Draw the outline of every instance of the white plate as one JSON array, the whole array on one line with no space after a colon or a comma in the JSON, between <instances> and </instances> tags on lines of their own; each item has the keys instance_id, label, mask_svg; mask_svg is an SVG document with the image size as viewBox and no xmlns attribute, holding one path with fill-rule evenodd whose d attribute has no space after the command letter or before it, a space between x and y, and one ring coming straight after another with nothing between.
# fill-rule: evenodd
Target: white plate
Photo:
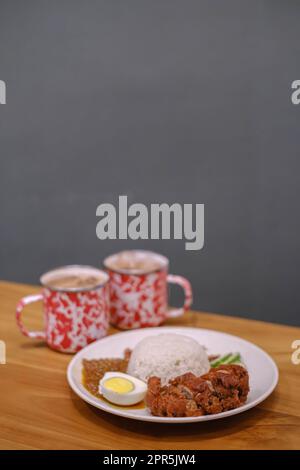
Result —
<instances>
[{"instance_id":1,"label":"white plate","mask_svg":"<svg viewBox=\"0 0 300 470\"><path fill-rule=\"evenodd\" d=\"M86 402L104 411L127 418L143 421L148 421L164 423L184 423L213 420L223 418L243 412L255 406L267 398L273 391L278 381L278 370L276 365L269 355L257 346L241 338L217 331L195 328L171 327L160 327L156 328L148 328L128 331L106 337L91 344L76 354L68 366L67 375L68 381L74 392ZM115 407L106 402L99 400L88 392L81 383L82 367L82 358L93 359L109 357L122 357L125 348L132 348L142 339L148 336L169 332L190 336L207 348L208 354L222 354L230 352L240 352L243 360L248 370L250 379L250 392L246 403L238 408L217 414L197 417L172 418L152 416L147 409L132 409Z\"/></svg>"}]
</instances>

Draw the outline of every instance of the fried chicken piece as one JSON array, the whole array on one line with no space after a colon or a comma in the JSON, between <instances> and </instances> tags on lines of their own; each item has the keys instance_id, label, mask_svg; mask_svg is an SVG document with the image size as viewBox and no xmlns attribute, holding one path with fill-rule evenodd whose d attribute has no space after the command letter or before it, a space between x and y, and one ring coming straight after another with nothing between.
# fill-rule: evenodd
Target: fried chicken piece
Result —
<instances>
[{"instance_id":1,"label":"fried chicken piece","mask_svg":"<svg viewBox=\"0 0 300 470\"><path fill-rule=\"evenodd\" d=\"M249 376L247 370L243 366L237 365L220 365L219 367L213 368L206 374L201 377L207 380L211 381L213 387L217 393L220 398L228 398L233 390L238 391L238 398L242 404L246 401L249 390Z\"/></svg>"},{"instance_id":2,"label":"fried chicken piece","mask_svg":"<svg viewBox=\"0 0 300 470\"><path fill-rule=\"evenodd\" d=\"M150 409L152 414L158 416L171 416L175 417L194 416L203 414L201 410L198 410L197 404L193 398L194 397L193 392L183 385L173 386L174 385L161 386L161 380L157 377L151 377L148 381L148 389L146 397L146 401L147 405Z\"/></svg>"},{"instance_id":3,"label":"fried chicken piece","mask_svg":"<svg viewBox=\"0 0 300 470\"><path fill-rule=\"evenodd\" d=\"M245 402L249 391L249 379L247 370L243 367L238 365L223 365L216 368L212 368L208 373L198 377L191 373L187 373L170 380L168 385L162 386L159 377L151 377L148 381L148 389L146 397L146 402L152 414L158 416L178 417L197 416L219 413L225 411L236 408Z\"/></svg>"}]
</instances>

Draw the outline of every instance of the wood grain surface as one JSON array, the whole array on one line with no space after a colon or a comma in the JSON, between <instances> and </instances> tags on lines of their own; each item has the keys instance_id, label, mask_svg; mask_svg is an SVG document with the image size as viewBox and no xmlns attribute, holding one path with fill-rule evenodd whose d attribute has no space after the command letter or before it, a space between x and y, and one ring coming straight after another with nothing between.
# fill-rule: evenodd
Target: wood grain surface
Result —
<instances>
[{"instance_id":1,"label":"wood grain surface","mask_svg":"<svg viewBox=\"0 0 300 470\"><path fill-rule=\"evenodd\" d=\"M179 325L214 329L240 336L255 343L267 351L274 359L279 367L280 373L279 384L275 391L267 400L257 407L244 413L221 420L199 423L176 425L138 422L107 414L88 405L75 395L69 387L66 378L66 368L72 356L52 351L45 344L23 337L15 325L15 307L19 297L40 291L37 287L5 282L0 282L0 340L6 341L7 353L7 363L0 366L0 449L7 449L166 449L300 449L300 367L291 363L291 343L296 339L300 339L300 328L272 324L201 312L190 312L180 319L168 321L167 325ZM25 324L34 329L42 327L41 304L33 304L24 311Z\"/></svg>"}]
</instances>

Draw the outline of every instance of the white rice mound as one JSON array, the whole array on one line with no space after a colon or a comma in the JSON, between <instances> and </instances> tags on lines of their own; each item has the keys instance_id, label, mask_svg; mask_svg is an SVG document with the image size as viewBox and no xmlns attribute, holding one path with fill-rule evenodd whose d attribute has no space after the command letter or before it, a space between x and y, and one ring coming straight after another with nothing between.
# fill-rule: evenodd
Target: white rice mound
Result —
<instances>
[{"instance_id":1,"label":"white rice mound","mask_svg":"<svg viewBox=\"0 0 300 470\"><path fill-rule=\"evenodd\" d=\"M136 345L132 352L129 362L127 372L131 375L136 377L146 382L150 376L156 376L160 378L163 385L167 384L169 380L185 373L191 372L198 376L207 372L210 368L209 360L204 348L197 341L190 337L177 334L166 334L168 333L155 336L150 336L145 338Z\"/></svg>"}]
</instances>

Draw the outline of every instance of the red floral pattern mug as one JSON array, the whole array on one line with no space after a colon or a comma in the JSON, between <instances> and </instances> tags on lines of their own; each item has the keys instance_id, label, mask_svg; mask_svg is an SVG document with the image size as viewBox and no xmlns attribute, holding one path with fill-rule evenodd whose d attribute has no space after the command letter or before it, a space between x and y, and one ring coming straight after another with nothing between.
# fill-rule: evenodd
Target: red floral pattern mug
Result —
<instances>
[{"instance_id":1,"label":"red floral pattern mug","mask_svg":"<svg viewBox=\"0 0 300 470\"><path fill-rule=\"evenodd\" d=\"M16 317L17 323L23 335L36 339L45 340L50 348L63 352L69 353L73 353L78 351L93 341L106 335L109 324L109 288L108 284L109 278L105 272L88 266L80 266L74 265L60 268L50 271L41 276L40 281L43 287L42 292L39 294L26 296L19 301L16 311ZM21 315L24 307L29 304L40 300L43 301L44 311L45 331L28 331L22 321ZM98 281L93 287L53 287L53 279L60 274L73 275L83 273L89 273Z\"/></svg>"},{"instance_id":2,"label":"red floral pattern mug","mask_svg":"<svg viewBox=\"0 0 300 470\"><path fill-rule=\"evenodd\" d=\"M141 250L134 250L118 253L109 257L104 260L104 266L109 275L110 281L110 303L111 323L116 326L122 329L128 329L158 326L168 318L172 318L180 316L191 306L192 300L192 291L191 286L188 280L180 276L168 274L169 261L166 257L149 251ZM183 288L185 296L184 306L182 308L168 309L168 283L178 284ZM135 268L135 261L133 259L138 258L139 267ZM126 267L126 255L129 261L130 268ZM145 268L143 271L143 259L145 262Z\"/></svg>"}]
</instances>

